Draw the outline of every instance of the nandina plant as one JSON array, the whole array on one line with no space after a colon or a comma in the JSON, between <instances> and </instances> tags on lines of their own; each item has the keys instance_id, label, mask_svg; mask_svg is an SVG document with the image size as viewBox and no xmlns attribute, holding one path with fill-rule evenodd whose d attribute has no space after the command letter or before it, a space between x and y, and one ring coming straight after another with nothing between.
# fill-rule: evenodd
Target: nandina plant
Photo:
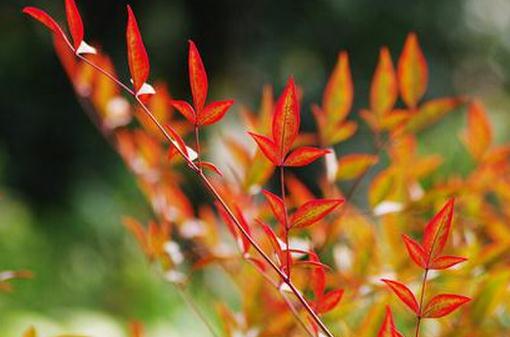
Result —
<instances>
[{"instance_id":1,"label":"nandina plant","mask_svg":"<svg viewBox=\"0 0 510 337\"><path fill-rule=\"evenodd\" d=\"M173 284L213 335L238 336L427 336L427 328L421 320L450 316L434 329L437 336L487 336L504 329L509 310L501 301L503 285L510 280L510 274L503 270L510 237L507 213L500 206L510 199L510 145L493 146L490 122L481 103L465 97L448 97L423 100L428 84L428 66L415 33L409 34L395 68L389 48L382 47L370 87L368 108L358 112L373 133L374 152L338 155L338 144L356 135L358 123L348 118L355 95L348 54L342 51L325 87L321 103L309 107L316 121L316 133L300 133L302 91L291 76L275 102L272 86L264 86L259 113L234 105L233 99L212 100L209 96L208 73L196 43L189 41L188 62L190 100L174 100L163 82L150 83L150 62L133 9L127 7L126 47L131 81L120 80L109 57L97 47L86 44L82 20L74 0L65 0L69 38L55 20L39 8L27 7L22 11L42 23L52 32L55 50L79 97L88 103L93 121L110 141L136 177L156 216L145 226L137 219L126 217L123 224L133 234L148 259L162 268L166 280ZM468 125L461 138L475 163L469 175L445 174L436 176L432 184L423 182L437 172L442 160L439 154L419 153L417 146L421 132L449 113L468 106ZM217 311L222 323L222 333L206 318L186 289L192 274L215 265L239 287L241 308L236 311L217 297ZM250 147L228 133L220 140L235 165L216 162L200 135L205 127L219 123L226 113L240 113L247 126L246 136L254 141ZM313 186L308 186L294 175L294 168L313 164L325 168ZM398 329L388 304L391 299L380 286L380 278L414 314L398 313ZM183 185L201 183L213 199L213 203L197 204L185 195ZM400 281L417 276L416 269L403 254L406 250L412 262L424 270L418 300L411 289ZM364 179L368 179L367 205L357 205L351 200ZM421 243L405 234L401 243L399 232L422 233L423 223L445 200L449 200L424 228ZM462 295L443 293L428 299L435 282ZM455 266L457 270L444 277L431 272ZM470 261L455 255L443 254L443 250L462 250ZM457 226L453 226L454 196L457 201ZM187 179L180 173L187 168L197 179ZM142 336L141 326L134 325L133 336ZM273 191L270 178L277 175L277 187ZM234 245L224 236L225 229L234 239ZM456 240L447 240L451 232ZM498 318L490 317L498 309Z\"/></svg>"}]
</instances>

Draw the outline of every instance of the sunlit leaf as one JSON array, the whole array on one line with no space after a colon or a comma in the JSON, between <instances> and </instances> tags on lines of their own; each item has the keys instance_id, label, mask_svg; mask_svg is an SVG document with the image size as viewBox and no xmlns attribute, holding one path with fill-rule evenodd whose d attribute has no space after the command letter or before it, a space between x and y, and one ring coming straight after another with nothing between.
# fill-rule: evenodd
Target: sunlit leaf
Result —
<instances>
[{"instance_id":1,"label":"sunlit leaf","mask_svg":"<svg viewBox=\"0 0 510 337\"><path fill-rule=\"evenodd\" d=\"M325 149L321 149L313 147L304 146L296 149L292 151L284 161L284 166L288 166L295 167L305 166L309 164L330 152L329 150Z\"/></svg>"},{"instance_id":2,"label":"sunlit leaf","mask_svg":"<svg viewBox=\"0 0 510 337\"><path fill-rule=\"evenodd\" d=\"M202 110L198 114L198 118L197 122L199 126L206 126L214 123L220 120L234 103L234 100L228 100L224 101L220 101L214 102L208 105Z\"/></svg>"},{"instance_id":3,"label":"sunlit leaf","mask_svg":"<svg viewBox=\"0 0 510 337\"><path fill-rule=\"evenodd\" d=\"M150 69L149 59L141 36L135 16L130 6L127 6L128 14L128 20L126 32L127 50L129 67L135 91L137 94L148 78Z\"/></svg>"},{"instance_id":4,"label":"sunlit leaf","mask_svg":"<svg viewBox=\"0 0 510 337\"><path fill-rule=\"evenodd\" d=\"M467 129L462 135L462 139L470 153L475 159L480 160L490 147L493 138L491 126L486 112L482 104L478 101L474 101L469 106L467 117Z\"/></svg>"},{"instance_id":5,"label":"sunlit leaf","mask_svg":"<svg viewBox=\"0 0 510 337\"><path fill-rule=\"evenodd\" d=\"M299 105L295 84L293 78L289 78L286 86L276 104L274 112L272 127L272 133L274 142L278 150L278 158L281 163L296 139L299 131L300 122Z\"/></svg>"},{"instance_id":6,"label":"sunlit leaf","mask_svg":"<svg viewBox=\"0 0 510 337\"><path fill-rule=\"evenodd\" d=\"M349 63L349 58L347 52L340 52L337 63L331 75L324 91L322 107L326 115L326 120L330 123L336 124L336 123L345 119L352 105L353 97L353 86Z\"/></svg>"},{"instance_id":7,"label":"sunlit leaf","mask_svg":"<svg viewBox=\"0 0 510 337\"><path fill-rule=\"evenodd\" d=\"M398 86L394 68L390 53L387 47L383 47L380 51L378 64L373 77L370 90L370 109L377 115L381 116L390 111L394 105L398 95Z\"/></svg>"}]
</instances>

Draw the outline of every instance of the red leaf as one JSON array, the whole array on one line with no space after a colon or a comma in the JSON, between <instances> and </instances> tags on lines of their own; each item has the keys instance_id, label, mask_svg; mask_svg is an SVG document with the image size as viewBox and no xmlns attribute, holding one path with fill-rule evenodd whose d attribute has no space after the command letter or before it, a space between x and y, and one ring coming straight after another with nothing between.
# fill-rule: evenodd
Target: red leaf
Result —
<instances>
[{"instance_id":1,"label":"red leaf","mask_svg":"<svg viewBox=\"0 0 510 337\"><path fill-rule=\"evenodd\" d=\"M284 166L292 166L294 167L305 166L316 160L321 157L330 152L330 150L325 149L321 149L313 147L304 146L296 149L292 151L286 159L285 158Z\"/></svg>"},{"instance_id":2,"label":"red leaf","mask_svg":"<svg viewBox=\"0 0 510 337\"><path fill-rule=\"evenodd\" d=\"M24 13L32 17L37 20L44 25L53 32L53 33L62 38L69 43L66 36L61 28L52 17L45 12L37 8L33 7L24 7L23 12Z\"/></svg>"},{"instance_id":3,"label":"red leaf","mask_svg":"<svg viewBox=\"0 0 510 337\"><path fill-rule=\"evenodd\" d=\"M73 41L74 47L76 49L78 49L80 45L84 38L84 30L82 20L74 0L65 0L65 6L68 25Z\"/></svg>"},{"instance_id":4,"label":"red leaf","mask_svg":"<svg viewBox=\"0 0 510 337\"><path fill-rule=\"evenodd\" d=\"M293 78L289 78L288 82L277 102L273 116L272 129L273 140L278 150L278 155L279 163L283 162L284 158L290 149L298 134L300 123L299 104L297 96L296 87Z\"/></svg>"},{"instance_id":5,"label":"red leaf","mask_svg":"<svg viewBox=\"0 0 510 337\"><path fill-rule=\"evenodd\" d=\"M415 33L410 33L406 39L402 53L399 60L397 73L401 95L403 100L409 108L415 108L426 91L428 78L428 69L426 61L422 51L419 45L417 37Z\"/></svg>"},{"instance_id":6,"label":"red leaf","mask_svg":"<svg viewBox=\"0 0 510 337\"><path fill-rule=\"evenodd\" d=\"M402 238L406 246L409 257L419 266L423 268L427 268L427 254L426 254L424 249L419 242L416 241L412 239L408 236L404 234L403 233Z\"/></svg>"},{"instance_id":7,"label":"red leaf","mask_svg":"<svg viewBox=\"0 0 510 337\"><path fill-rule=\"evenodd\" d=\"M277 156L278 149L274 142L272 140L265 136L256 134L251 132L248 132L249 134L255 141L264 155L275 165L279 165L280 162L278 157Z\"/></svg>"},{"instance_id":8,"label":"red leaf","mask_svg":"<svg viewBox=\"0 0 510 337\"><path fill-rule=\"evenodd\" d=\"M320 266L312 270L311 278L310 283L311 281L311 286L315 296L317 299L321 298L324 293L326 285L326 272L324 267ZM310 260L319 261L319 258L316 253L310 252L309 256Z\"/></svg>"},{"instance_id":9,"label":"red leaf","mask_svg":"<svg viewBox=\"0 0 510 337\"><path fill-rule=\"evenodd\" d=\"M290 227L295 228L300 228L308 226L320 220L344 202L344 199L315 199L307 202L303 205L298 208L292 216L290 220Z\"/></svg>"},{"instance_id":10,"label":"red leaf","mask_svg":"<svg viewBox=\"0 0 510 337\"><path fill-rule=\"evenodd\" d=\"M332 310L340 301L344 293L344 289L337 289L339 290L334 290L327 293L321 298L319 300L316 307L317 312L322 314Z\"/></svg>"},{"instance_id":11,"label":"red leaf","mask_svg":"<svg viewBox=\"0 0 510 337\"><path fill-rule=\"evenodd\" d=\"M425 227L423 246L428 256L429 261L436 257L443 249L448 238L452 222L454 206L454 199L450 199Z\"/></svg>"},{"instance_id":12,"label":"red leaf","mask_svg":"<svg viewBox=\"0 0 510 337\"><path fill-rule=\"evenodd\" d=\"M402 283L395 281L384 279L380 280L385 282L390 288L399 298L402 302L408 306L414 313L419 314L419 306L417 301L414 295L408 287Z\"/></svg>"},{"instance_id":13,"label":"red leaf","mask_svg":"<svg viewBox=\"0 0 510 337\"><path fill-rule=\"evenodd\" d=\"M424 318L439 318L447 315L462 305L472 300L468 297L459 295L449 294L442 294L436 296L432 298L426 306L424 312L422 316Z\"/></svg>"},{"instance_id":14,"label":"red leaf","mask_svg":"<svg viewBox=\"0 0 510 337\"><path fill-rule=\"evenodd\" d=\"M223 176L223 174L217 166L210 162L205 161L201 161L197 163L198 166L209 170L219 175L219 176Z\"/></svg>"},{"instance_id":15,"label":"red leaf","mask_svg":"<svg viewBox=\"0 0 510 337\"><path fill-rule=\"evenodd\" d=\"M276 219L278 221L285 227L286 227L285 218L285 207L284 203L282 199L276 195L266 190L263 190L262 192L267 200Z\"/></svg>"},{"instance_id":16,"label":"red leaf","mask_svg":"<svg viewBox=\"0 0 510 337\"><path fill-rule=\"evenodd\" d=\"M195 124L196 119L195 114L195 112L193 108L188 102L181 100L173 100L169 103L177 110L189 121L194 124Z\"/></svg>"},{"instance_id":17,"label":"red leaf","mask_svg":"<svg viewBox=\"0 0 510 337\"><path fill-rule=\"evenodd\" d=\"M403 337L398 331L395 326L393 319L393 316L390 308L387 305L386 310L386 314L382 325L377 335L377 337Z\"/></svg>"},{"instance_id":18,"label":"red leaf","mask_svg":"<svg viewBox=\"0 0 510 337\"><path fill-rule=\"evenodd\" d=\"M440 270L449 268L453 266L462 262L466 261L467 259L463 257L449 256L443 256L435 258L431 263L430 262L429 269L431 269Z\"/></svg>"},{"instance_id":19,"label":"red leaf","mask_svg":"<svg viewBox=\"0 0 510 337\"><path fill-rule=\"evenodd\" d=\"M208 91L208 81L206 72L201 58L196 46L193 41L189 40L189 50L188 61L189 73L190 85L195 109L199 115L205 104L206 99Z\"/></svg>"},{"instance_id":20,"label":"red leaf","mask_svg":"<svg viewBox=\"0 0 510 337\"><path fill-rule=\"evenodd\" d=\"M135 91L136 94L147 80L149 75L150 67L148 56L144 45L142 39L135 16L130 6L127 6L128 14L128 20L126 32L127 50L129 67Z\"/></svg>"},{"instance_id":21,"label":"red leaf","mask_svg":"<svg viewBox=\"0 0 510 337\"><path fill-rule=\"evenodd\" d=\"M220 120L225 114L232 105L233 105L234 101L232 100L228 100L224 101L220 101L214 102L206 106L204 110L199 110L197 124L200 126L204 126L212 124Z\"/></svg>"}]
</instances>

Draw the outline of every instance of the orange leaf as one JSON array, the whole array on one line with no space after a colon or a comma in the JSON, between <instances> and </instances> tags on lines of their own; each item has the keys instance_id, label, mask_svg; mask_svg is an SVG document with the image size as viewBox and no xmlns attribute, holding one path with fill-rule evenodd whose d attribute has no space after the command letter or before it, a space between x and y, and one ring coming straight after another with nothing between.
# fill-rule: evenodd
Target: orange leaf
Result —
<instances>
[{"instance_id":1,"label":"orange leaf","mask_svg":"<svg viewBox=\"0 0 510 337\"><path fill-rule=\"evenodd\" d=\"M426 306L424 312L422 316L424 318L439 318L447 315L462 305L470 301L471 299L465 296L450 294L442 294L436 296L432 298Z\"/></svg>"},{"instance_id":2,"label":"orange leaf","mask_svg":"<svg viewBox=\"0 0 510 337\"><path fill-rule=\"evenodd\" d=\"M305 166L309 164L330 152L330 150L321 149L313 147L303 146L305 147L300 147L292 151L286 159L285 158L284 166L292 167L296 167Z\"/></svg>"},{"instance_id":3,"label":"orange leaf","mask_svg":"<svg viewBox=\"0 0 510 337\"><path fill-rule=\"evenodd\" d=\"M56 35L61 38L63 38L69 45L69 42L63 31L59 25L58 25L54 19L45 12L37 8L33 7L23 7L23 13L29 15L44 25L49 29Z\"/></svg>"},{"instance_id":4,"label":"orange leaf","mask_svg":"<svg viewBox=\"0 0 510 337\"><path fill-rule=\"evenodd\" d=\"M408 235L402 234L402 238L406 246L409 257L419 266L423 268L427 268L427 255L424 249L421 245L421 244L407 236Z\"/></svg>"},{"instance_id":5,"label":"orange leaf","mask_svg":"<svg viewBox=\"0 0 510 337\"><path fill-rule=\"evenodd\" d=\"M76 49L78 49L84 37L84 30L82 20L74 0L65 0L65 6L68 25L73 41L74 47Z\"/></svg>"},{"instance_id":6,"label":"orange leaf","mask_svg":"<svg viewBox=\"0 0 510 337\"><path fill-rule=\"evenodd\" d=\"M193 108L188 102L181 100L171 100L171 105L178 111L189 121L195 125L196 121L195 112Z\"/></svg>"},{"instance_id":7,"label":"orange leaf","mask_svg":"<svg viewBox=\"0 0 510 337\"><path fill-rule=\"evenodd\" d=\"M352 105L353 97L353 86L349 63L349 58L347 52L340 52L337 63L330 77L324 92L322 104L322 108L327 116L327 121L334 124L345 119Z\"/></svg>"},{"instance_id":8,"label":"orange leaf","mask_svg":"<svg viewBox=\"0 0 510 337\"><path fill-rule=\"evenodd\" d=\"M322 314L332 310L340 301L344 293L344 289L337 289L339 290L334 290L327 293L322 296L318 301L316 309L318 313Z\"/></svg>"},{"instance_id":9,"label":"orange leaf","mask_svg":"<svg viewBox=\"0 0 510 337\"><path fill-rule=\"evenodd\" d=\"M274 215L276 220L280 222L284 227L286 227L285 214L285 207L284 203L282 199L276 195L266 190L261 191L264 195L269 204Z\"/></svg>"},{"instance_id":10,"label":"orange leaf","mask_svg":"<svg viewBox=\"0 0 510 337\"><path fill-rule=\"evenodd\" d=\"M428 69L426 61L418 42L417 37L415 33L410 33L406 39L402 53L399 60L397 73L401 95L403 100L409 108L414 109L426 91L428 79Z\"/></svg>"},{"instance_id":11,"label":"orange leaf","mask_svg":"<svg viewBox=\"0 0 510 337\"><path fill-rule=\"evenodd\" d=\"M206 72L200 55L193 41L189 40L189 52L188 57L189 75L190 83L193 99L194 107L199 115L205 104L206 99L208 91L208 81Z\"/></svg>"},{"instance_id":12,"label":"orange leaf","mask_svg":"<svg viewBox=\"0 0 510 337\"><path fill-rule=\"evenodd\" d=\"M135 92L136 94L147 80L149 75L150 67L148 56L144 45L142 39L135 16L130 6L127 6L128 14L128 20L126 32L128 62Z\"/></svg>"},{"instance_id":13,"label":"orange leaf","mask_svg":"<svg viewBox=\"0 0 510 337\"><path fill-rule=\"evenodd\" d=\"M393 107L397 98L398 92L398 86L394 68L390 53L387 47L383 47L380 51L378 64L373 77L370 90L370 108L375 114L380 116L390 111Z\"/></svg>"},{"instance_id":14,"label":"orange leaf","mask_svg":"<svg viewBox=\"0 0 510 337\"><path fill-rule=\"evenodd\" d=\"M454 206L454 199L450 199L425 227L423 242L423 246L429 261L436 257L443 249L447 241L452 223Z\"/></svg>"},{"instance_id":15,"label":"orange leaf","mask_svg":"<svg viewBox=\"0 0 510 337\"><path fill-rule=\"evenodd\" d=\"M344 199L316 199L307 202L303 205L298 208L292 216L290 222L290 227L295 228L300 228L305 227L311 225L316 222L323 218L344 202Z\"/></svg>"},{"instance_id":16,"label":"orange leaf","mask_svg":"<svg viewBox=\"0 0 510 337\"><path fill-rule=\"evenodd\" d=\"M382 279L399 298L402 302L408 306L411 310L417 314L419 313L419 306L417 301L414 295L408 287L402 283L395 281L384 279Z\"/></svg>"},{"instance_id":17,"label":"orange leaf","mask_svg":"<svg viewBox=\"0 0 510 337\"><path fill-rule=\"evenodd\" d=\"M374 155L364 154L351 154L343 157L339 159L338 164L338 169L336 177L337 180L346 180L355 179L366 172L369 168L377 163L378 157Z\"/></svg>"},{"instance_id":18,"label":"orange leaf","mask_svg":"<svg viewBox=\"0 0 510 337\"><path fill-rule=\"evenodd\" d=\"M277 147L273 141L267 137L250 132L248 132L250 135L255 141L264 155L275 165L279 165L280 162L277 153L278 150Z\"/></svg>"},{"instance_id":19,"label":"orange leaf","mask_svg":"<svg viewBox=\"0 0 510 337\"><path fill-rule=\"evenodd\" d=\"M397 330L394 323L392 314L391 310L387 305L386 310L386 314L382 325L377 335L377 337L403 337Z\"/></svg>"},{"instance_id":20,"label":"orange leaf","mask_svg":"<svg viewBox=\"0 0 510 337\"><path fill-rule=\"evenodd\" d=\"M434 259L430 264L429 269L433 269L438 270L446 269L451 267L462 262L466 261L467 259L463 257L449 256L442 256Z\"/></svg>"},{"instance_id":21,"label":"orange leaf","mask_svg":"<svg viewBox=\"0 0 510 337\"><path fill-rule=\"evenodd\" d=\"M417 132L433 124L462 104L464 100L463 98L447 97L427 101L419 107L419 110L410 117L405 126L404 130L408 132Z\"/></svg>"},{"instance_id":22,"label":"orange leaf","mask_svg":"<svg viewBox=\"0 0 510 337\"><path fill-rule=\"evenodd\" d=\"M272 126L272 132L274 143L278 150L278 164L281 163L297 137L299 130L300 123L299 104L295 84L293 78L289 78L286 86L278 100L274 112Z\"/></svg>"},{"instance_id":23,"label":"orange leaf","mask_svg":"<svg viewBox=\"0 0 510 337\"><path fill-rule=\"evenodd\" d=\"M487 114L482 104L478 101L474 101L469 106L467 118L467 130L461 135L462 139L470 153L475 159L480 160L489 148L492 142L492 131Z\"/></svg>"},{"instance_id":24,"label":"orange leaf","mask_svg":"<svg viewBox=\"0 0 510 337\"><path fill-rule=\"evenodd\" d=\"M197 124L200 126L206 126L214 123L220 120L225 114L232 105L233 105L234 101L232 100L228 100L224 101L220 101L214 102L206 106L204 110L199 110Z\"/></svg>"}]
</instances>

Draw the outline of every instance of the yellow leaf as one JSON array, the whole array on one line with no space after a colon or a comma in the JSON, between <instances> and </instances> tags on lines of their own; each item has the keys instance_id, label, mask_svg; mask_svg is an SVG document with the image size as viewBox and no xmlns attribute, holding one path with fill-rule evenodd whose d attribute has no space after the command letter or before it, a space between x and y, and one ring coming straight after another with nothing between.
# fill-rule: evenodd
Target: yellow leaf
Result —
<instances>
[{"instance_id":1,"label":"yellow leaf","mask_svg":"<svg viewBox=\"0 0 510 337\"><path fill-rule=\"evenodd\" d=\"M328 122L335 124L345 119L351 107L353 98L353 86L349 63L348 53L344 52L341 52L338 57L338 61L324 91L322 107L327 117Z\"/></svg>"}]
</instances>

